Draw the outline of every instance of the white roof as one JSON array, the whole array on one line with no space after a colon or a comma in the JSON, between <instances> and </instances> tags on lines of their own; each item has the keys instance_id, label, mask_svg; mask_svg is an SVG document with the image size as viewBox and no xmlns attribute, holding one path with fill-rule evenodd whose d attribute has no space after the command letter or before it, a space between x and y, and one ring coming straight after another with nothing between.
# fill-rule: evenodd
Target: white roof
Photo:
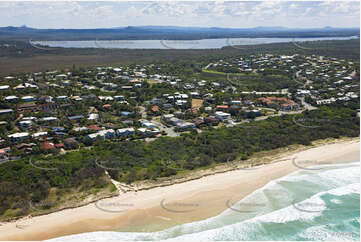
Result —
<instances>
[{"instance_id":1,"label":"white roof","mask_svg":"<svg viewBox=\"0 0 361 242\"><path fill-rule=\"evenodd\" d=\"M112 129L109 129L105 130L101 130L97 132L98 134L103 135L107 134L108 133L114 133L116 132Z\"/></svg>"},{"instance_id":2,"label":"white roof","mask_svg":"<svg viewBox=\"0 0 361 242\"><path fill-rule=\"evenodd\" d=\"M34 117L26 117L22 118L22 120L35 120L38 118Z\"/></svg>"},{"instance_id":3,"label":"white roof","mask_svg":"<svg viewBox=\"0 0 361 242\"><path fill-rule=\"evenodd\" d=\"M9 138L19 138L29 136L29 133L27 132L23 132L19 133L16 133L8 135Z\"/></svg>"},{"instance_id":4,"label":"white roof","mask_svg":"<svg viewBox=\"0 0 361 242\"><path fill-rule=\"evenodd\" d=\"M165 118L170 118L174 117L174 114L166 114L162 116Z\"/></svg>"},{"instance_id":5,"label":"white roof","mask_svg":"<svg viewBox=\"0 0 361 242\"><path fill-rule=\"evenodd\" d=\"M0 90L8 89L10 86L8 85L2 85L1 87L0 85Z\"/></svg>"},{"instance_id":6,"label":"white roof","mask_svg":"<svg viewBox=\"0 0 361 242\"><path fill-rule=\"evenodd\" d=\"M229 115L231 114L220 111L215 112L216 115L223 116L231 116Z\"/></svg>"},{"instance_id":7,"label":"white roof","mask_svg":"<svg viewBox=\"0 0 361 242\"><path fill-rule=\"evenodd\" d=\"M134 132L136 130L133 128L121 128L123 129L118 129L117 131L118 133L122 133L128 131L130 132Z\"/></svg>"},{"instance_id":8,"label":"white roof","mask_svg":"<svg viewBox=\"0 0 361 242\"><path fill-rule=\"evenodd\" d=\"M30 124L33 122L30 120L24 120L19 122L21 124Z\"/></svg>"},{"instance_id":9,"label":"white roof","mask_svg":"<svg viewBox=\"0 0 361 242\"><path fill-rule=\"evenodd\" d=\"M140 128L137 130L143 133L147 131L147 129L145 128Z\"/></svg>"},{"instance_id":10,"label":"white roof","mask_svg":"<svg viewBox=\"0 0 361 242\"><path fill-rule=\"evenodd\" d=\"M75 131L79 131L77 132L87 130L89 129L86 127L74 127L73 130Z\"/></svg>"},{"instance_id":11,"label":"white roof","mask_svg":"<svg viewBox=\"0 0 361 242\"><path fill-rule=\"evenodd\" d=\"M45 118L41 118L40 121L48 121L57 120L57 118L55 117L43 117Z\"/></svg>"},{"instance_id":12,"label":"white roof","mask_svg":"<svg viewBox=\"0 0 361 242\"><path fill-rule=\"evenodd\" d=\"M13 109L0 109L1 114L2 113L6 113L13 112Z\"/></svg>"},{"instance_id":13,"label":"white roof","mask_svg":"<svg viewBox=\"0 0 361 242\"><path fill-rule=\"evenodd\" d=\"M33 134L32 133L32 137L36 137L43 136L48 134L48 132L38 132Z\"/></svg>"},{"instance_id":14,"label":"white roof","mask_svg":"<svg viewBox=\"0 0 361 242\"><path fill-rule=\"evenodd\" d=\"M94 113L90 114L89 115L88 120L93 120L98 118L100 116L98 114Z\"/></svg>"},{"instance_id":15,"label":"white roof","mask_svg":"<svg viewBox=\"0 0 361 242\"><path fill-rule=\"evenodd\" d=\"M97 137L99 134L97 133L92 133L94 134L89 134L88 137L92 139Z\"/></svg>"},{"instance_id":16,"label":"white roof","mask_svg":"<svg viewBox=\"0 0 361 242\"><path fill-rule=\"evenodd\" d=\"M34 96L23 96L22 99L25 99L34 98Z\"/></svg>"},{"instance_id":17,"label":"white roof","mask_svg":"<svg viewBox=\"0 0 361 242\"><path fill-rule=\"evenodd\" d=\"M99 96L97 97L101 100L108 100L112 101L113 99L113 97L109 96Z\"/></svg>"},{"instance_id":18,"label":"white roof","mask_svg":"<svg viewBox=\"0 0 361 242\"><path fill-rule=\"evenodd\" d=\"M7 100L10 99L18 99L18 97L13 95L12 96L8 96L4 98Z\"/></svg>"}]
</instances>

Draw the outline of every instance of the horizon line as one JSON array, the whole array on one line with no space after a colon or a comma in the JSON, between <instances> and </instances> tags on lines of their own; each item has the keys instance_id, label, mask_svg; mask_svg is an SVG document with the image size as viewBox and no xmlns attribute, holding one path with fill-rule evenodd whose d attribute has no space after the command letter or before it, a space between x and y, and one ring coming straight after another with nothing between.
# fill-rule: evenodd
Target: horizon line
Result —
<instances>
[{"instance_id":1,"label":"horizon line","mask_svg":"<svg viewBox=\"0 0 361 242\"><path fill-rule=\"evenodd\" d=\"M195 26L167 25L133 25L121 26L105 27L83 28L66 28L62 27L54 28L41 28L28 26L25 24L18 26L9 25L7 26L0 26L0 28L6 28L10 27L17 28L41 29L57 29L55 30L66 29L78 30L87 29L112 29L119 28L140 27L162 27L166 28L167 27L188 28L209 28L230 29L249 29L264 28L268 28L299 29L328 29L326 28L333 29L360 29L360 26L356 27L335 27L331 26L317 27L296 27L274 26L266 26L244 27L225 27L209 26L205 27L199 26Z\"/></svg>"}]
</instances>

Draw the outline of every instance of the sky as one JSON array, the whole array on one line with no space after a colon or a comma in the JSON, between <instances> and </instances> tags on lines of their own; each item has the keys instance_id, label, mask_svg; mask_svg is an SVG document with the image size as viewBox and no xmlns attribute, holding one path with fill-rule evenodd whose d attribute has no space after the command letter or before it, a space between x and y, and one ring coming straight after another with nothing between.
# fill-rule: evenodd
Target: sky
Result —
<instances>
[{"instance_id":1,"label":"sky","mask_svg":"<svg viewBox=\"0 0 361 242\"><path fill-rule=\"evenodd\" d=\"M354 1L264 1L145 1L124 1L120 2L108 1L99 2L73 1L18 1L14 2L0 1L0 26L20 26L24 25L35 28L101 28L154 25L165 26L186 26L244 28L262 26L276 26L306 28L312 28L329 26L336 27L360 27L360 1Z\"/></svg>"}]
</instances>

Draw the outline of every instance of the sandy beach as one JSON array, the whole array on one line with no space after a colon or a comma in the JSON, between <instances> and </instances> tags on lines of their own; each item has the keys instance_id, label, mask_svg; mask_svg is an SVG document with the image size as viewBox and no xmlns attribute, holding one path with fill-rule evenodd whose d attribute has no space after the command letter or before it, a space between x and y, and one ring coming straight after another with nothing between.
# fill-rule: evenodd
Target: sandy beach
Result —
<instances>
[{"instance_id":1,"label":"sandy beach","mask_svg":"<svg viewBox=\"0 0 361 242\"><path fill-rule=\"evenodd\" d=\"M355 139L337 142L310 147L309 149L285 154L280 161L249 169L240 169L208 176L182 183L135 192L129 192L80 207L72 209L67 209L46 215L22 219L12 222L2 223L0 227L0 240L43 240L73 234L95 231L156 231L184 223L202 220L217 215L228 208L229 201L236 202L240 200L257 189L261 188L269 182L298 170L314 165L319 165L331 163L340 163L354 161L360 161L360 141Z\"/></svg>"}]
</instances>

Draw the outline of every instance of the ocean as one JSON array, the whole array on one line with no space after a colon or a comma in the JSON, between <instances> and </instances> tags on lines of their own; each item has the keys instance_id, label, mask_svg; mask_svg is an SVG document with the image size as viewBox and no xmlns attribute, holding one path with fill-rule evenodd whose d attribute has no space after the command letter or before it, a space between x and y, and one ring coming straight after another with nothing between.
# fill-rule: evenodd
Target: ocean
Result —
<instances>
[{"instance_id":1,"label":"ocean","mask_svg":"<svg viewBox=\"0 0 361 242\"><path fill-rule=\"evenodd\" d=\"M92 232L56 238L48 241L101 241L138 240L203 241L207 240L216 241L221 240L225 241L244 240L291 240L295 241L310 240L360 240L360 162L318 166L311 169L301 170L270 182L263 187L255 191L240 201L228 201L229 208L217 216L204 220L176 226L162 231L145 233L129 232Z\"/></svg>"}]
</instances>

